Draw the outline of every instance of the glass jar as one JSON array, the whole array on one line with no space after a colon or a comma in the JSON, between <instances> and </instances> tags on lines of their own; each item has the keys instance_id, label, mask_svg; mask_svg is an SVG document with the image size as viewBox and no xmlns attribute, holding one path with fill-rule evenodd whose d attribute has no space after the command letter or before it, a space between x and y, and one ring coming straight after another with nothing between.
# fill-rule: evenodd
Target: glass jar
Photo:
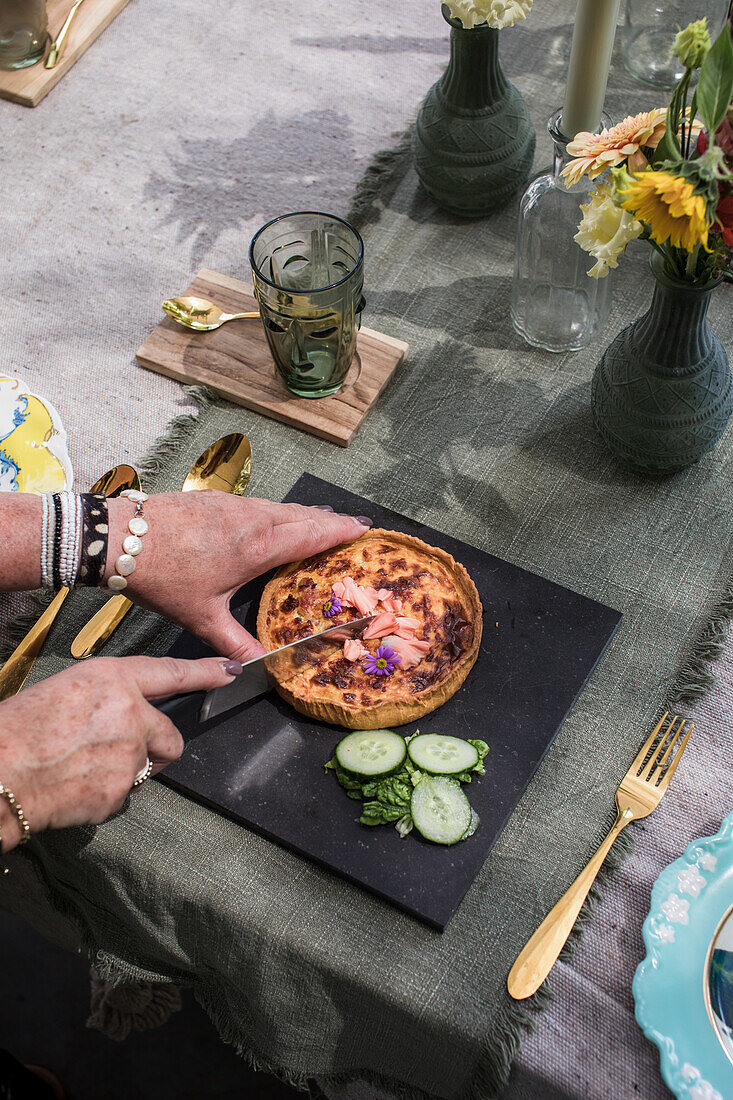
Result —
<instances>
[{"instance_id":1,"label":"glass jar","mask_svg":"<svg viewBox=\"0 0 733 1100\"><path fill-rule=\"evenodd\" d=\"M624 65L631 75L643 82L659 88L672 89L686 71L672 51L672 45L677 32L689 23L706 17L710 37L714 40L719 33L728 14L729 0L627 0L623 38L622 55Z\"/></svg>"},{"instance_id":2,"label":"glass jar","mask_svg":"<svg viewBox=\"0 0 733 1100\"><path fill-rule=\"evenodd\" d=\"M585 177L576 185L569 187L559 173L569 159L566 149L569 139L561 133L561 111L557 110L550 119L547 127L554 144L554 164L529 182L520 203L511 308L512 321L517 332L531 345L555 352L576 351L589 344L604 328L610 311L612 273L601 279L592 278L587 273L593 261L574 239L582 216L580 205L596 185ZM605 113L601 120L601 127L611 127L612 121Z\"/></svg>"},{"instance_id":3,"label":"glass jar","mask_svg":"<svg viewBox=\"0 0 733 1100\"><path fill-rule=\"evenodd\" d=\"M47 36L47 16L45 0L0 0L0 69L10 70L21 69L32 65L41 60L44 54Z\"/></svg>"}]
</instances>

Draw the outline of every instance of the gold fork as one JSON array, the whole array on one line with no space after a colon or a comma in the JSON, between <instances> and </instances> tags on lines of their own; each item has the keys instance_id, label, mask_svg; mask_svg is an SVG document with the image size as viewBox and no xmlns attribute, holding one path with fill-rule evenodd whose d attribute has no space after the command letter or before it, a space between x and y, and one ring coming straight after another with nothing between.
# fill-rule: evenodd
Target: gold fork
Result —
<instances>
[{"instance_id":1,"label":"gold fork","mask_svg":"<svg viewBox=\"0 0 733 1100\"><path fill-rule=\"evenodd\" d=\"M640 750L616 792L617 818L608 835L586 867L546 917L520 953L509 974L507 984L510 995L515 999L524 999L534 994L548 975L569 935L592 885L612 845L623 828L631 821L646 817L658 806L680 761L693 727L691 721L683 735L687 719L676 714L659 736L669 712L665 712Z\"/></svg>"}]
</instances>

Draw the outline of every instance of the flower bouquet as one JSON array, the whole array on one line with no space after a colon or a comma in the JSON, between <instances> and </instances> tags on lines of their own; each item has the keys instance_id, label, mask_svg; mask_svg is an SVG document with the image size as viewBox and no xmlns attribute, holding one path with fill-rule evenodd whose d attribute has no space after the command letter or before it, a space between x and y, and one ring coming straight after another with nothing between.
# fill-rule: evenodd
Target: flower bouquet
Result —
<instances>
[{"instance_id":1,"label":"flower bouquet","mask_svg":"<svg viewBox=\"0 0 733 1100\"><path fill-rule=\"evenodd\" d=\"M436 203L453 213L468 217L482 217L502 207L526 182L533 162L535 134L526 105L518 89L506 79L498 60L498 32L526 18L533 0L450 0L442 6L443 15L451 27L451 59L444 74L429 91L419 111L413 138L413 150L416 170L421 183Z\"/></svg>"},{"instance_id":2,"label":"flower bouquet","mask_svg":"<svg viewBox=\"0 0 733 1100\"><path fill-rule=\"evenodd\" d=\"M649 312L622 331L603 354L593 377L592 404L596 426L613 452L639 472L663 474L687 467L712 448L722 435L733 410L733 383L725 349L706 321L712 292L721 282L733 280L733 44L728 24L712 44L703 19L679 31L673 49L686 68L668 107L638 114L599 134L579 133L567 147L573 158L563 171L569 185L586 176L598 182L583 210L575 241L596 260L588 275L602 279L614 267L631 239L647 240L653 251L649 262L657 283ZM696 89L691 93L692 77L699 70Z\"/></svg>"},{"instance_id":3,"label":"flower bouquet","mask_svg":"<svg viewBox=\"0 0 733 1100\"><path fill-rule=\"evenodd\" d=\"M733 236L733 45L728 24L712 46L704 18L678 32L673 50L686 69L667 108L657 108L628 118L599 134L579 133L567 147L573 158L562 173L570 185L584 177L602 178L585 206L575 241L597 261L588 273L596 278L605 276L632 239L645 238L662 258L665 274L695 284L732 276ZM699 82L688 105L692 75L699 68Z\"/></svg>"}]
</instances>

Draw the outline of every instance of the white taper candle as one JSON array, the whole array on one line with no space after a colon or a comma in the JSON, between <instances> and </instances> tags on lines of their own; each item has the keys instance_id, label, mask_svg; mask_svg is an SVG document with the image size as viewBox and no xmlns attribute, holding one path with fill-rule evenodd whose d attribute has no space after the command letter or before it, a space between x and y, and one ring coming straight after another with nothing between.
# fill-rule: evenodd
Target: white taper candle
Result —
<instances>
[{"instance_id":1,"label":"white taper candle","mask_svg":"<svg viewBox=\"0 0 733 1100\"><path fill-rule=\"evenodd\" d=\"M620 4L620 0L578 0L569 67L566 94L562 115L562 133L570 138L580 131L594 132L599 125L603 108Z\"/></svg>"}]
</instances>

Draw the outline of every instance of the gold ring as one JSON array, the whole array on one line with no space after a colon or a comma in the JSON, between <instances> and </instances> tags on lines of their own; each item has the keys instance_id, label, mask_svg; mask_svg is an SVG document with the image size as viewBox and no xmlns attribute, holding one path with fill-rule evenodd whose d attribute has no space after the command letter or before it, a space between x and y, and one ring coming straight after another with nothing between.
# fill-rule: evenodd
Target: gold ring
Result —
<instances>
[{"instance_id":1,"label":"gold ring","mask_svg":"<svg viewBox=\"0 0 733 1100\"><path fill-rule=\"evenodd\" d=\"M132 785L133 788L137 787L147 780L150 776L153 768L153 764L149 757L147 757L146 764L144 768L135 778Z\"/></svg>"}]
</instances>

